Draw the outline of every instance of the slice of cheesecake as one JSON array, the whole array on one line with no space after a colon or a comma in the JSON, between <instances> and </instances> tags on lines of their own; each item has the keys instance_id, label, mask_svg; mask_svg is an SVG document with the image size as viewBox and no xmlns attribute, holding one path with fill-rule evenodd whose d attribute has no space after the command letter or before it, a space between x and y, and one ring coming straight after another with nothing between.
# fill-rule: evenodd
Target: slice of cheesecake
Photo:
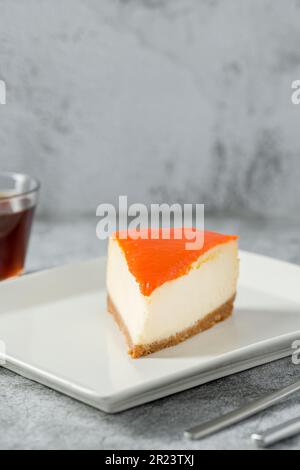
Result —
<instances>
[{"instance_id":1,"label":"slice of cheesecake","mask_svg":"<svg viewBox=\"0 0 300 470\"><path fill-rule=\"evenodd\" d=\"M109 240L107 275L108 311L112 314L127 340L130 355L134 358L146 355L167 347L175 345L227 318L232 313L238 275L238 255L237 236L204 231L203 247L196 249L187 249L187 240L184 235L181 239L163 239L161 229L157 231L155 239L138 236L138 232L132 233L116 232ZM184 229L186 234L191 229Z\"/></svg>"}]
</instances>

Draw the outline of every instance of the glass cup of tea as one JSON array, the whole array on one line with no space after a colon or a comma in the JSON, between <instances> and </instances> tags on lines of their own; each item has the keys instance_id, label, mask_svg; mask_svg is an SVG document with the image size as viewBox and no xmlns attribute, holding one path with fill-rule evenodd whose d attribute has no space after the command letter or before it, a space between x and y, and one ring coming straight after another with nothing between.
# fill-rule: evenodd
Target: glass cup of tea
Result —
<instances>
[{"instance_id":1,"label":"glass cup of tea","mask_svg":"<svg viewBox=\"0 0 300 470\"><path fill-rule=\"evenodd\" d=\"M0 173L0 281L12 277L19 275L23 272L31 229L35 210L37 203L40 184L35 178L23 174L15 173Z\"/></svg>"}]
</instances>

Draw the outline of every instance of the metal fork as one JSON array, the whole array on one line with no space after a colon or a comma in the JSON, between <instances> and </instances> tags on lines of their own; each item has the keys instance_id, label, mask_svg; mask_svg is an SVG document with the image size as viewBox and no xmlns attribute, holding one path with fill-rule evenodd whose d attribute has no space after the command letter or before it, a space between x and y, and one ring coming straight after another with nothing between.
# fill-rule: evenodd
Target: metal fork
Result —
<instances>
[{"instance_id":1,"label":"metal fork","mask_svg":"<svg viewBox=\"0 0 300 470\"><path fill-rule=\"evenodd\" d=\"M211 434L219 431L229 426L237 423L269 407L274 405L284 398L300 390L300 379L298 381L273 393L269 394L238 409L232 411L222 416L202 424L197 425L189 429L184 432L185 437L195 440L200 439Z\"/></svg>"},{"instance_id":2,"label":"metal fork","mask_svg":"<svg viewBox=\"0 0 300 470\"><path fill-rule=\"evenodd\" d=\"M255 442L258 447L267 447L287 438L294 436L300 433L300 417L298 417L280 424L269 429L261 433L255 433L251 435L252 440Z\"/></svg>"}]
</instances>

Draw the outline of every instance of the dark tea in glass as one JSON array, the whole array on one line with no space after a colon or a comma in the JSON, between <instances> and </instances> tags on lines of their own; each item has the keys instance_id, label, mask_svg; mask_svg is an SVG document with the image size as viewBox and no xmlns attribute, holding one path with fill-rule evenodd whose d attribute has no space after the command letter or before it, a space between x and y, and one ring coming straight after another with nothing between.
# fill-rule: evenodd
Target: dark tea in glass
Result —
<instances>
[{"instance_id":1,"label":"dark tea in glass","mask_svg":"<svg viewBox=\"0 0 300 470\"><path fill-rule=\"evenodd\" d=\"M36 180L25 175L18 174L0 173L0 281L21 274L24 268L29 239L38 195L39 185Z\"/></svg>"}]
</instances>

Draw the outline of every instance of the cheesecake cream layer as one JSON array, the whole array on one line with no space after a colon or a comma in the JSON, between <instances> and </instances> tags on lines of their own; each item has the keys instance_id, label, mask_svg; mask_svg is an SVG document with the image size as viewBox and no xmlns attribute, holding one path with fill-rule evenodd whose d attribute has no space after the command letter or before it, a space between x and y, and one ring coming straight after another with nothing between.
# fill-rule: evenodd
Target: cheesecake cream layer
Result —
<instances>
[{"instance_id":1,"label":"cheesecake cream layer","mask_svg":"<svg viewBox=\"0 0 300 470\"><path fill-rule=\"evenodd\" d=\"M108 310L113 316L120 329L123 333L126 339L128 346L128 354L133 358L138 358L155 352L167 347L174 346L199 333L213 326L217 323L224 320L231 315L233 309L234 297L230 299L224 304L214 311L210 313L203 318L199 320L191 326L169 337L151 343L135 345L132 342L129 332L120 315L108 295L107 302L107 306Z\"/></svg>"},{"instance_id":2,"label":"cheesecake cream layer","mask_svg":"<svg viewBox=\"0 0 300 470\"><path fill-rule=\"evenodd\" d=\"M235 295L238 272L237 242L233 240L219 245L201 255L192 265L188 273L165 283L156 289L148 296L143 295L140 290L138 282L130 272L124 255L116 239L111 238L109 245L109 252L107 272L107 285L108 295L130 336L131 344L137 346L162 341L192 327L198 322L227 303Z\"/></svg>"}]
</instances>

